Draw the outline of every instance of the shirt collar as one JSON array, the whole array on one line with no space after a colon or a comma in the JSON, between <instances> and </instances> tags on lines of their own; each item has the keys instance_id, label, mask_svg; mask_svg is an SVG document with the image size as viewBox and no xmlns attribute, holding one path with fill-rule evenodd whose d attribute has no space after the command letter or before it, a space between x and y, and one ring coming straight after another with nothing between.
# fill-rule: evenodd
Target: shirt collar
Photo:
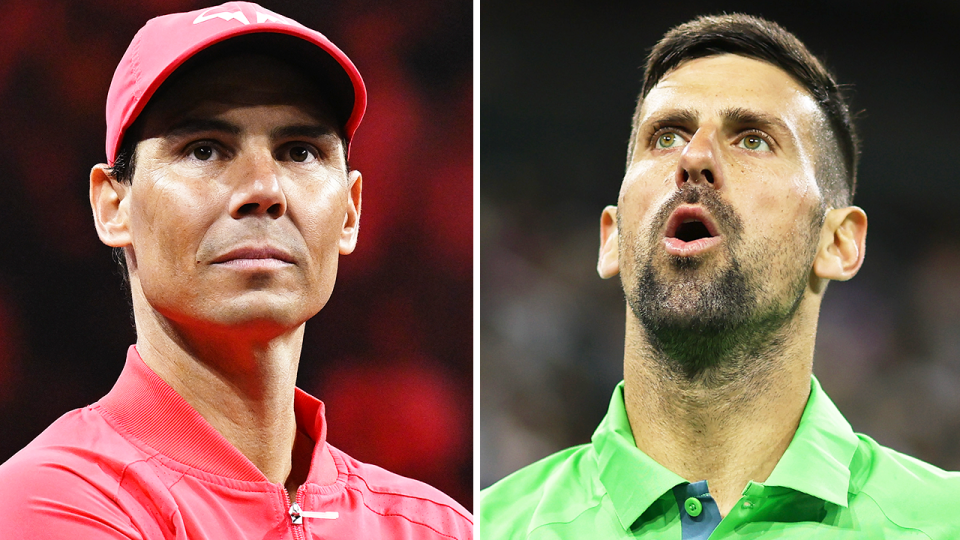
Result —
<instances>
[{"instance_id":1,"label":"shirt collar","mask_svg":"<svg viewBox=\"0 0 960 540\"><path fill-rule=\"evenodd\" d=\"M786 487L844 507L848 506L848 494L850 479L850 465L859 443L858 438L847 421L822 389L814 376L811 380L811 392L792 441L764 485Z\"/></svg>"},{"instance_id":2,"label":"shirt collar","mask_svg":"<svg viewBox=\"0 0 960 540\"><path fill-rule=\"evenodd\" d=\"M143 362L135 346L130 346L122 373L111 391L98 402L100 409L123 431L165 456L185 465L211 474L247 481L268 481L261 471L231 444L175 391ZM295 389L294 408L298 428L316 443L307 482L329 484L339 476L326 442L326 428L323 403L300 389Z\"/></svg>"},{"instance_id":3,"label":"shirt collar","mask_svg":"<svg viewBox=\"0 0 960 540\"><path fill-rule=\"evenodd\" d=\"M662 466L637 448L625 409L623 391L624 383L620 382L615 389L606 415L592 437L592 443L597 456L600 480L609 496L622 526L627 529L658 499L677 485L687 481L683 478Z\"/></svg>"},{"instance_id":4,"label":"shirt collar","mask_svg":"<svg viewBox=\"0 0 960 540\"><path fill-rule=\"evenodd\" d=\"M849 467L859 440L845 419L820 386L816 378L811 378L811 391L797 430L790 444L764 485L790 488L846 508L850 473ZM591 439L597 456L600 480L610 498L622 527L628 528L658 499L677 485L687 481L658 463L637 448L625 409L623 395L624 382L615 389L606 415Z\"/></svg>"}]
</instances>

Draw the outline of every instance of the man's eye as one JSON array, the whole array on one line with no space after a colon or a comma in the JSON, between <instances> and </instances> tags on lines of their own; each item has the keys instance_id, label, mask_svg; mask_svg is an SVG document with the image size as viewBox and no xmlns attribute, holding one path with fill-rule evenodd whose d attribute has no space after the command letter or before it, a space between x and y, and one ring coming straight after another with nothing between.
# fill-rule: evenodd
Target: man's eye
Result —
<instances>
[{"instance_id":1,"label":"man's eye","mask_svg":"<svg viewBox=\"0 0 960 540\"><path fill-rule=\"evenodd\" d=\"M290 153L291 159L296 162L304 162L308 160L311 156L309 150L304 147L299 146L291 148Z\"/></svg>"},{"instance_id":2,"label":"man's eye","mask_svg":"<svg viewBox=\"0 0 960 540\"><path fill-rule=\"evenodd\" d=\"M680 147L685 144L685 140L677 134L672 132L665 132L658 136L656 143L656 147L659 149L664 149Z\"/></svg>"},{"instance_id":3,"label":"man's eye","mask_svg":"<svg viewBox=\"0 0 960 540\"><path fill-rule=\"evenodd\" d=\"M756 135L748 135L740 140L739 146L750 150L761 151L770 151L770 147L764 139Z\"/></svg>"},{"instance_id":4,"label":"man's eye","mask_svg":"<svg viewBox=\"0 0 960 540\"><path fill-rule=\"evenodd\" d=\"M315 152L306 146L298 146L290 146L288 151L290 160L301 163L314 161L316 158Z\"/></svg>"},{"instance_id":5,"label":"man's eye","mask_svg":"<svg viewBox=\"0 0 960 540\"><path fill-rule=\"evenodd\" d=\"M213 157L214 151L211 146L206 145L196 147L192 152L193 157L199 160L203 161L207 161Z\"/></svg>"}]
</instances>

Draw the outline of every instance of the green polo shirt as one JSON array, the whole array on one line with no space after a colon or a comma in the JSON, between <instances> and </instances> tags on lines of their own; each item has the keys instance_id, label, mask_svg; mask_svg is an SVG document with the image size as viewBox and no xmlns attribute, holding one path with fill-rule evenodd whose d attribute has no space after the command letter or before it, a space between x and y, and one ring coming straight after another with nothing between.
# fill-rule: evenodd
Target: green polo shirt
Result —
<instances>
[{"instance_id":1,"label":"green polo shirt","mask_svg":"<svg viewBox=\"0 0 960 540\"><path fill-rule=\"evenodd\" d=\"M477 516L479 540L544 539L574 539L597 540L628 538L686 539L691 538L807 538L960 539L960 473L947 472L884 447L865 435L856 435L814 377L809 398L794 438L766 482L749 482L736 506L721 520L718 512L706 531L693 529L687 509L699 514L701 506L689 499L704 482L689 483L653 460L636 447L624 406L622 382L615 390L607 414L592 437L592 442L559 452L510 475L480 493ZM705 510L713 502L708 493L701 497Z\"/></svg>"}]
</instances>

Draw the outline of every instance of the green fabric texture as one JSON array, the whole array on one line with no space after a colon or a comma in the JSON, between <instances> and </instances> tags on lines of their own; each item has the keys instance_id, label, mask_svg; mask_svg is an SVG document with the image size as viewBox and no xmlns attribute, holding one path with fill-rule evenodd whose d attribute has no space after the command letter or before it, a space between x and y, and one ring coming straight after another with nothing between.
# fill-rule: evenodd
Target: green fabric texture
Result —
<instances>
[{"instance_id":1,"label":"green fabric texture","mask_svg":"<svg viewBox=\"0 0 960 540\"><path fill-rule=\"evenodd\" d=\"M865 435L856 434L813 377L811 393L793 440L765 483L749 482L736 505L709 538L928 539L960 539L960 473L947 472L882 446ZM614 392L608 411L589 444L569 448L513 473L480 493L476 520L478 540L614 539L633 538L681 539L680 513L671 488L687 481L658 464L636 447L624 406L622 381Z\"/></svg>"}]
</instances>

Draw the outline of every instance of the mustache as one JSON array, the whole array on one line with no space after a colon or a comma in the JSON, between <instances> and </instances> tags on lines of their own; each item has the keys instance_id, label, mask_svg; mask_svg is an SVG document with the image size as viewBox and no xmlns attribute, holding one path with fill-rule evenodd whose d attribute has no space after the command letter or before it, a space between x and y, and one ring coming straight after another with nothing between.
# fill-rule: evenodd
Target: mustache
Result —
<instances>
[{"instance_id":1,"label":"mustache","mask_svg":"<svg viewBox=\"0 0 960 540\"><path fill-rule=\"evenodd\" d=\"M731 240L739 237L743 228L742 221L734 208L728 203L722 200L714 188L701 184L687 184L675 192L668 200L664 202L653 218L650 234L651 242L657 242L670 217L679 206L685 204L700 204L707 209L720 229L721 233L728 236Z\"/></svg>"}]
</instances>

